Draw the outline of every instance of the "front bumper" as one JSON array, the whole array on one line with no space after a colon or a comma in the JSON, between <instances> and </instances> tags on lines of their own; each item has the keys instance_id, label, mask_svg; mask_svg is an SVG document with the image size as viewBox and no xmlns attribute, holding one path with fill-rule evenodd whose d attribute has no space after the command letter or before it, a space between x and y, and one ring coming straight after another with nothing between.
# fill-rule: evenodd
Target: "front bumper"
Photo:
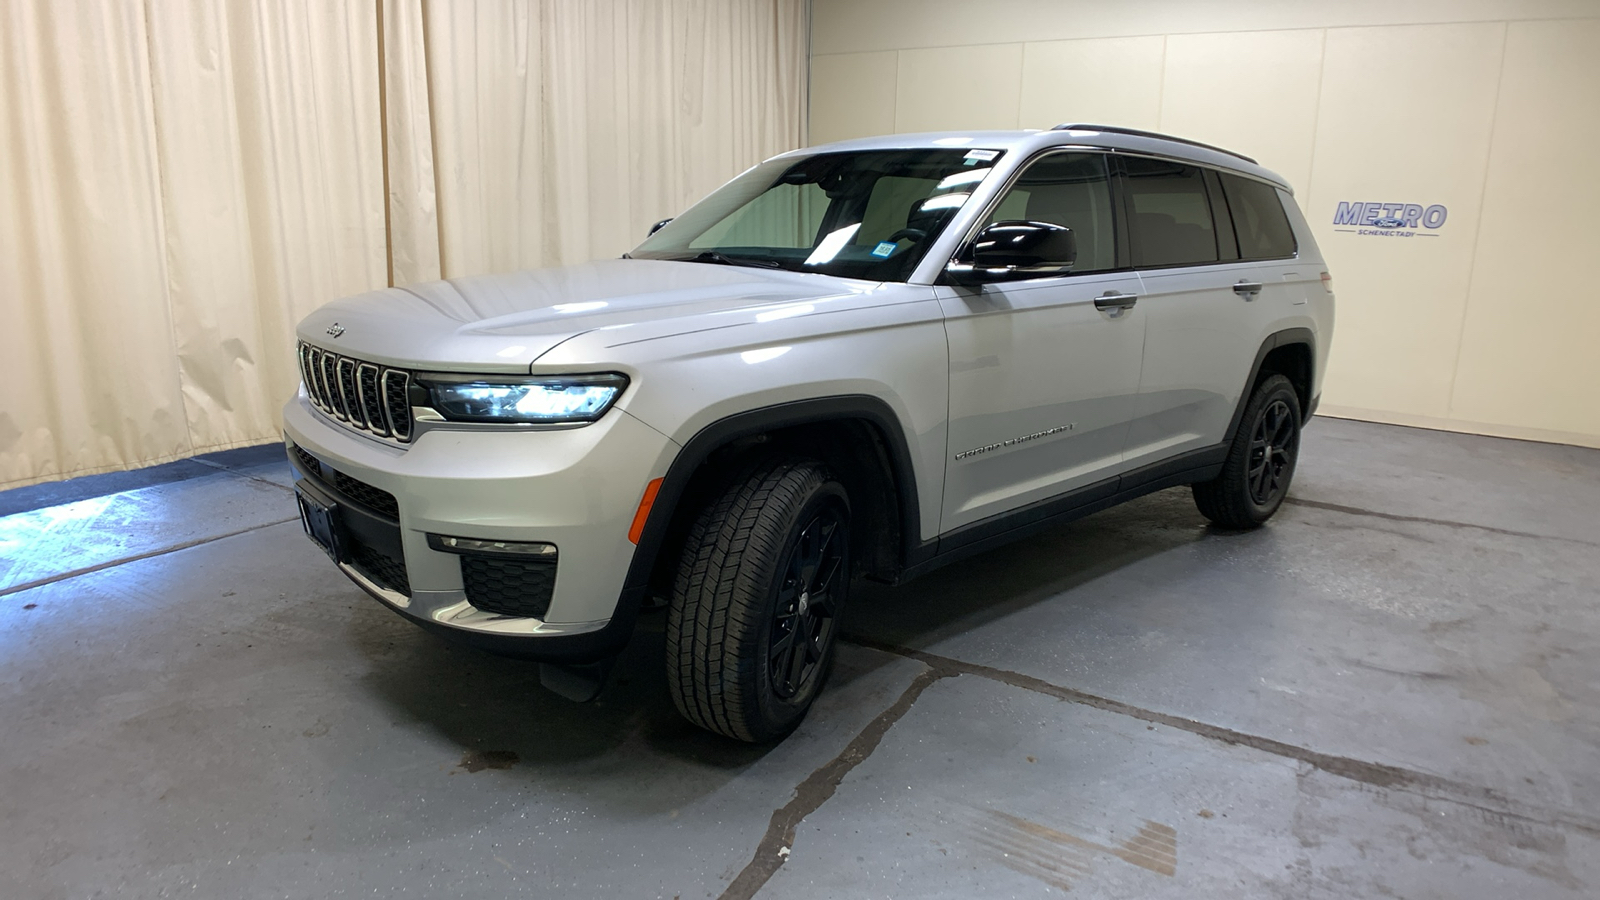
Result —
<instances>
[{"instance_id":1,"label":"front bumper","mask_svg":"<svg viewBox=\"0 0 1600 900\"><path fill-rule=\"evenodd\" d=\"M647 481L665 472L678 448L669 439L618 409L585 427L538 430L482 428L431 428L403 447L357 434L316 411L302 393L284 409L285 432L298 490L340 507L365 557L339 559L339 568L370 595L427 628L503 653L543 659L575 661L600 656L626 641L637 602L621 602L624 579L635 548L626 536ZM559 555L547 612L538 617L507 615L474 607L465 589L463 556L430 547L429 534L495 541L539 542L556 545Z\"/></svg>"}]
</instances>

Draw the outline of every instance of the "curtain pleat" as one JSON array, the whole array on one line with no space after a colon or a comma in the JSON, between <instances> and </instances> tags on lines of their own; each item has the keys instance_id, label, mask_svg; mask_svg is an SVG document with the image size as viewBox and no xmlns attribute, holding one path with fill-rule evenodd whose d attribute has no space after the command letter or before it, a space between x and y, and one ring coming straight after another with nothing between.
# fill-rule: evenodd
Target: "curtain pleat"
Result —
<instances>
[{"instance_id":1,"label":"curtain pleat","mask_svg":"<svg viewBox=\"0 0 1600 900\"><path fill-rule=\"evenodd\" d=\"M0 350L6 384L0 403L0 486L174 458L194 451L188 432L167 301L168 274L146 24L142 7L126 3L0 3L0 316Z\"/></svg>"},{"instance_id":2,"label":"curtain pleat","mask_svg":"<svg viewBox=\"0 0 1600 900\"><path fill-rule=\"evenodd\" d=\"M168 264L167 291L189 434L196 451L262 441L275 433L278 408L295 386L297 375L291 352L293 323L327 299L384 285L387 280L378 97L374 4L249 4L154 0L148 4L155 116Z\"/></svg>"},{"instance_id":3,"label":"curtain pleat","mask_svg":"<svg viewBox=\"0 0 1600 900\"><path fill-rule=\"evenodd\" d=\"M474 3L385 0L236 3L225 0L11 0L0 4L0 353L8 383L0 410L0 488L145 464L278 438L278 410L295 388L293 324L321 303L378 286L616 256L638 242L645 230L759 159L800 144L804 117L807 21L805 0L484 0Z\"/></svg>"}]
</instances>

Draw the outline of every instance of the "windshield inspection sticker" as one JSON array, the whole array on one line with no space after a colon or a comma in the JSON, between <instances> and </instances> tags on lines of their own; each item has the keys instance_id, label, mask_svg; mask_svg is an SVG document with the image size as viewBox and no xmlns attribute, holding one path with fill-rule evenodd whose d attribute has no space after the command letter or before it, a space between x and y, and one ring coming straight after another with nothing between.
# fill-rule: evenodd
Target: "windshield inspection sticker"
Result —
<instances>
[{"instance_id":1,"label":"windshield inspection sticker","mask_svg":"<svg viewBox=\"0 0 1600 900\"><path fill-rule=\"evenodd\" d=\"M871 251L871 255L881 258L886 258L893 254L897 248L897 244L885 241L877 244L875 248Z\"/></svg>"},{"instance_id":2,"label":"windshield inspection sticker","mask_svg":"<svg viewBox=\"0 0 1600 900\"><path fill-rule=\"evenodd\" d=\"M968 152L963 158L967 160L984 161L991 161L999 155L999 151L994 150L974 149Z\"/></svg>"}]
</instances>

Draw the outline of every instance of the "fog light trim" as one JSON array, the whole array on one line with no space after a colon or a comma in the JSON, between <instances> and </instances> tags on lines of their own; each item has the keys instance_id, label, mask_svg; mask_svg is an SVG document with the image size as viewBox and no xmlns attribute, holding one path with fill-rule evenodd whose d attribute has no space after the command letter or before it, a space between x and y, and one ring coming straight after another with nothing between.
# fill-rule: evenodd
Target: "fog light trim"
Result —
<instances>
[{"instance_id":1,"label":"fog light trim","mask_svg":"<svg viewBox=\"0 0 1600 900\"><path fill-rule=\"evenodd\" d=\"M558 554L556 545L543 542L524 542L466 538L428 533L427 538L429 547L437 551L456 554L475 554L520 559L554 561Z\"/></svg>"}]
</instances>

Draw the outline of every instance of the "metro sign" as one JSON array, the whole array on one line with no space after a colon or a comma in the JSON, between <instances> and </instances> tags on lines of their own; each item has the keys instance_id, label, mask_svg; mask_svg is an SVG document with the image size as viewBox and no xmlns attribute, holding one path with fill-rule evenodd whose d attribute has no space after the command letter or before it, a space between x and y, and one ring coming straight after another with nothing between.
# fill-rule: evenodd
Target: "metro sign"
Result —
<instances>
[{"instance_id":1,"label":"metro sign","mask_svg":"<svg viewBox=\"0 0 1600 900\"><path fill-rule=\"evenodd\" d=\"M1419 236L1418 227L1436 232L1448 218L1448 209L1443 204L1424 205L1413 203L1356 201L1339 203L1333 218L1333 225L1354 226L1335 230L1373 236L1400 237ZM1438 236L1423 231L1420 236Z\"/></svg>"}]
</instances>

